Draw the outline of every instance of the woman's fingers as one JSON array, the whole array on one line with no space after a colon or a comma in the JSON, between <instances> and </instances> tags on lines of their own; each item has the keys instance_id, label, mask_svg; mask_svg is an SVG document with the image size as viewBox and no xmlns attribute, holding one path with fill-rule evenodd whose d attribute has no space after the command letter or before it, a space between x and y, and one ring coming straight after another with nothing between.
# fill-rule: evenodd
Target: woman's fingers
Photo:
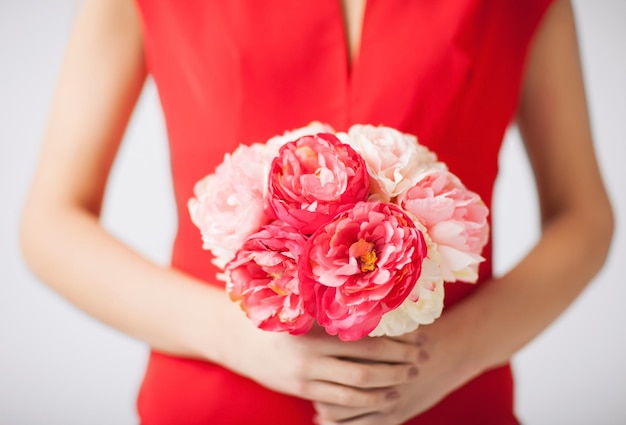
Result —
<instances>
[{"instance_id":1,"label":"woman's fingers","mask_svg":"<svg viewBox=\"0 0 626 425\"><path fill-rule=\"evenodd\" d=\"M341 420L331 420L320 416L314 417L314 423L317 425L381 425L383 416L379 413L368 413L347 419Z\"/></svg>"},{"instance_id":2,"label":"woman's fingers","mask_svg":"<svg viewBox=\"0 0 626 425\"><path fill-rule=\"evenodd\" d=\"M352 387L361 388L380 388L403 384L414 378L418 375L418 369L415 363L396 363L392 364L386 363L364 362L358 362L330 357L326 357L321 359L310 365L307 371L307 378L314 380L330 382Z\"/></svg>"},{"instance_id":3,"label":"woman's fingers","mask_svg":"<svg viewBox=\"0 0 626 425\"><path fill-rule=\"evenodd\" d=\"M317 402L313 404L317 414L317 423L332 422L338 422L345 421L350 419L354 420L360 418L376 413L376 409L371 407L362 407L358 408L341 406L336 404Z\"/></svg>"},{"instance_id":4,"label":"woman's fingers","mask_svg":"<svg viewBox=\"0 0 626 425\"><path fill-rule=\"evenodd\" d=\"M301 397L319 403L330 404L341 406L348 408L354 408L375 410L399 398L399 394L397 390L393 388L380 388L364 389L340 385L335 383L322 381L303 381L299 393Z\"/></svg>"},{"instance_id":5,"label":"woman's fingers","mask_svg":"<svg viewBox=\"0 0 626 425\"><path fill-rule=\"evenodd\" d=\"M325 354L335 357L374 362L415 364L420 358L420 347L411 343L380 337L367 337L357 341L345 342L335 339L329 340L329 343L324 345L321 349Z\"/></svg>"}]
</instances>

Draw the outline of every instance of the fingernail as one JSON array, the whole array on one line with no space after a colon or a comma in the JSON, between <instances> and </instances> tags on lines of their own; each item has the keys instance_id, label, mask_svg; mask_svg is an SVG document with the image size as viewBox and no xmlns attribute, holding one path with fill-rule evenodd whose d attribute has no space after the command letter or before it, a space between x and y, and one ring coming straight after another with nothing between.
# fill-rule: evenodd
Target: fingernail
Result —
<instances>
[{"instance_id":1,"label":"fingernail","mask_svg":"<svg viewBox=\"0 0 626 425\"><path fill-rule=\"evenodd\" d=\"M417 367L414 366L410 368L408 372L408 376L409 378L413 378L417 376L418 375L418 371Z\"/></svg>"},{"instance_id":2,"label":"fingernail","mask_svg":"<svg viewBox=\"0 0 626 425\"><path fill-rule=\"evenodd\" d=\"M428 352L424 350L420 350L419 352L418 359L419 362L424 362L428 360L429 360L429 356Z\"/></svg>"},{"instance_id":3,"label":"fingernail","mask_svg":"<svg viewBox=\"0 0 626 425\"><path fill-rule=\"evenodd\" d=\"M400 394L396 391L392 391L388 393L387 393L385 398L387 399L385 400L394 400L399 398L400 396Z\"/></svg>"}]
</instances>

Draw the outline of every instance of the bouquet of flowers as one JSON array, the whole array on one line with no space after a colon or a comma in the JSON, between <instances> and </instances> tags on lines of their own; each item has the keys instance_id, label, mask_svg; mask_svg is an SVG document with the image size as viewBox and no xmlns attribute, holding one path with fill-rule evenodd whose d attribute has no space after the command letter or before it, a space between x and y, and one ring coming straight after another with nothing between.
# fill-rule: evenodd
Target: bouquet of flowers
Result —
<instances>
[{"instance_id":1,"label":"bouquet of flowers","mask_svg":"<svg viewBox=\"0 0 626 425\"><path fill-rule=\"evenodd\" d=\"M418 143L417 138L384 126L354 125L346 132L336 132L327 125L315 122L306 127L275 136L263 144L241 145L211 173L197 183L188 205L193 223L200 229L204 248L212 252L215 264L223 271L218 277L226 282L226 290L257 327L267 330L303 334L317 322L330 334L345 340L356 340L365 336L400 335L437 319L443 310L444 281L476 282L483 248L488 240L488 209L477 194L467 189L429 149Z\"/></svg>"}]
</instances>

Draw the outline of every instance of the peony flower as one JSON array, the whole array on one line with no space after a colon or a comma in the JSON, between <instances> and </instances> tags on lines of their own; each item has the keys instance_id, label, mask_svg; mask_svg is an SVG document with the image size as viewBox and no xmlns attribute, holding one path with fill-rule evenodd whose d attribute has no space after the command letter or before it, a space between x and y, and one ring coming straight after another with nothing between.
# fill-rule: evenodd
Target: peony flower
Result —
<instances>
[{"instance_id":1,"label":"peony flower","mask_svg":"<svg viewBox=\"0 0 626 425\"><path fill-rule=\"evenodd\" d=\"M330 125L316 121L313 121L306 126L284 132L282 135L278 135L271 138L267 141L267 147L275 154L272 156L278 156L279 149L285 144L296 140L302 137L322 133L334 133L333 129Z\"/></svg>"},{"instance_id":2,"label":"peony flower","mask_svg":"<svg viewBox=\"0 0 626 425\"><path fill-rule=\"evenodd\" d=\"M396 336L415 330L419 325L432 323L443 313L444 281L475 282L478 278L478 265L484 260L480 255L488 239L488 210L478 195L468 190L429 149L419 144L416 137L384 126L355 125L346 133L334 133L329 125L313 122L307 126L271 138L265 143L239 147L210 174L197 183L188 205L192 221L200 230L204 247L213 253L214 263L225 271L217 276L226 281L226 290L258 328L300 334L307 332L316 320L328 333L348 342L368 336Z\"/></svg>"},{"instance_id":3,"label":"peony flower","mask_svg":"<svg viewBox=\"0 0 626 425\"><path fill-rule=\"evenodd\" d=\"M315 314L319 323L331 335L337 334L341 340L355 340L367 335L375 329L384 314L400 306L413 290L421 272L423 261L426 255L426 245L423 237L411 219L395 205L376 202L358 202L352 209L338 215L314 233L306 243L299 271L301 290L311 314Z\"/></svg>"},{"instance_id":4,"label":"peony flower","mask_svg":"<svg viewBox=\"0 0 626 425\"><path fill-rule=\"evenodd\" d=\"M444 281L453 282L457 280L474 283L478 278L478 265L485 259L480 255L488 239L489 229L487 220L488 209L477 194L468 190L455 175L448 171L434 171L423 174L416 184L398 198L398 204L425 226L430 237L436 245L441 258L441 264Z\"/></svg>"},{"instance_id":5,"label":"peony flower","mask_svg":"<svg viewBox=\"0 0 626 425\"><path fill-rule=\"evenodd\" d=\"M368 195L369 185L365 163L361 157L349 146L341 143L333 134L320 133L316 135L302 137L296 141L285 144L280 150L279 156L272 162L269 178L266 212L270 217L279 219L293 226L305 234L310 234L333 218L337 213L351 207L354 203L365 200Z\"/></svg>"},{"instance_id":6,"label":"peony flower","mask_svg":"<svg viewBox=\"0 0 626 425\"><path fill-rule=\"evenodd\" d=\"M428 236L425 229L420 223L416 223L417 228L423 233L427 248L427 255L422 264L421 274L414 288L402 304L397 308L384 314L377 327L368 336L397 336L416 330L418 326L432 323L441 315L444 305L444 282L440 266L441 260L436 246Z\"/></svg>"},{"instance_id":7,"label":"peony flower","mask_svg":"<svg viewBox=\"0 0 626 425\"><path fill-rule=\"evenodd\" d=\"M307 239L293 228L279 224L270 224L263 227L261 231L250 236L234 259L226 265L227 284L226 288L232 300L240 303L242 309L258 328L270 331L287 331L293 334L301 334L307 332L315 320L305 309L303 300L299 292L298 277L298 262Z\"/></svg>"},{"instance_id":8,"label":"peony flower","mask_svg":"<svg viewBox=\"0 0 626 425\"><path fill-rule=\"evenodd\" d=\"M343 142L351 145L365 160L370 178L370 193L377 195L383 201L388 202L415 184L420 174L429 169L446 169L445 164L437 161L436 155L424 146L419 144L415 136L402 133L392 128L382 126L362 125L354 125L349 129L348 134L343 133L337 135Z\"/></svg>"},{"instance_id":9,"label":"peony flower","mask_svg":"<svg viewBox=\"0 0 626 425\"><path fill-rule=\"evenodd\" d=\"M266 189L267 176L272 157L266 145L254 144L250 146L241 145L230 155L225 155L224 161L216 168L215 172L198 181L193 189L195 197L189 200L188 207L192 221L201 231L204 249L210 250L214 256L214 264L223 269L224 265L233 258L247 237L258 230L263 225L270 221L264 211L264 193Z\"/></svg>"}]
</instances>

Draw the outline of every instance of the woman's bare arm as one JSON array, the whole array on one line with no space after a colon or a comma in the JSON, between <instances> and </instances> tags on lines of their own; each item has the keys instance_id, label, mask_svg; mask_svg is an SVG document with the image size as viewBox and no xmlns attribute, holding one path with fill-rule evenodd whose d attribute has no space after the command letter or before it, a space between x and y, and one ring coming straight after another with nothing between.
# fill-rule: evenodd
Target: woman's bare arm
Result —
<instances>
[{"instance_id":1,"label":"woman's bare arm","mask_svg":"<svg viewBox=\"0 0 626 425\"><path fill-rule=\"evenodd\" d=\"M204 298L208 290L173 272L165 270L147 261L113 238L101 228L98 220L108 174L127 124L146 77L140 29L133 3L129 1L89 1L81 11L69 42L52 106L38 165L24 209L21 231L21 240L24 256L34 272L70 301L97 318L164 351L199 355L188 339L189 326L186 315L180 315L180 306L190 306Z\"/></svg>"},{"instance_id":2,"label":"woman's bare arm","mask_svg":"<svg viewBox=\"0 0 626 425\"><path fill-rule=\"evenodd\" d=\"M519 349L538 334L564 311L592 279L605 261L613 234L613 213L603 182L594 150L583 82L573 11L569 0L560 0L553 5L538 33L530 57L522 90L518 116L518 123L535 176L541 213L542 233L539 243L514 269L480 293L472 303L477 303L481 312L475 319L491 343L483 349L477 348L486 366L505 362Z\"/></svg>"}]
</instances>

